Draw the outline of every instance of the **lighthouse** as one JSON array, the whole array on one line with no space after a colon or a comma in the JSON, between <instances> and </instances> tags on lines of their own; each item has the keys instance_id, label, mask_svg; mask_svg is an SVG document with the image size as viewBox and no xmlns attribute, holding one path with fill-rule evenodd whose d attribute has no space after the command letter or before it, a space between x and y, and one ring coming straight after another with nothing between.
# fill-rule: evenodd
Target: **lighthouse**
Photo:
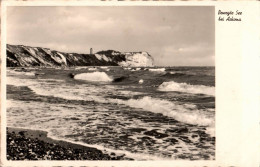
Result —
<instances>
[{"instance_id":1,"label":"lighthouse","mask_svg":"<svg viewBox=\"0 0 260 167\"><path fill-rule=\"evenodd\" d=\"M93 53L93 49L91 47L90 49L90 55L94 54Z\"/></svg>"}]
</instances>

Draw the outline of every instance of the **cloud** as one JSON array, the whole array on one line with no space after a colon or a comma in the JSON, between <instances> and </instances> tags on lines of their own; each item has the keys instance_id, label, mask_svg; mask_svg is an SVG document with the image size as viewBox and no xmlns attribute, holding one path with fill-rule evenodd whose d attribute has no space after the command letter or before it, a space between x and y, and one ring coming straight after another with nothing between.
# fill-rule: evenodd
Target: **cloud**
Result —
<instances>
[{"instance_id":1,"label":"cloud","mask_svg":"<svg viewBox=\"0 0 260 167\"><path fill-rule=\"evenodd\" d=\"M91 46L96 51L110 49L122 51L148 51L155 59L157 65L193 65L197 64L214 65L214 47L215 49L214 11L214 7L133 7L104 7L95 6L91 7L8 7L7 26L7 42L11 44L22 44L26 45L47 47L66 52L75 52L84 53L88 52Z\"/></svg>"},{"instance_id":2,"label":"cloud","mask_svg":"<svg viewBox=\"0 0 260 167\"><path fill-rule=\"evenodd\" d=\"M208 45L203 43L199 43L199 44L180 47L172 46L168 46L164 47L161 51L164 58L160 57L159 58L161 62L159 63L165 64L179 66L186 66L188 61L190 66L213 66L215 65L214 54L214 48L209 46Z\"/></svg>"}]
</instances>

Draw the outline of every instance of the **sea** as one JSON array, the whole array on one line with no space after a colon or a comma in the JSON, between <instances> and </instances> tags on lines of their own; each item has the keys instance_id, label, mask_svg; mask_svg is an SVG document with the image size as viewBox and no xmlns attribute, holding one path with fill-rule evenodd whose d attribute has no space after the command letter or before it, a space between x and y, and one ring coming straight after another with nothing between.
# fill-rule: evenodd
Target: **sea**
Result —
<instances>
[{"instance_id":1,"label":"sea","mask_svg":"<svg viewBox=\"0 0 260 167\"><path fill-rule=\"evenodd\" d=\"M122 155L137 160L215 160L215 67L148 67L82 66L80 67L37 67L7 68L7 102L6 108L7 126L47 131L49 137L96 148L107 154Z\"/></svg>"}]
</instances>

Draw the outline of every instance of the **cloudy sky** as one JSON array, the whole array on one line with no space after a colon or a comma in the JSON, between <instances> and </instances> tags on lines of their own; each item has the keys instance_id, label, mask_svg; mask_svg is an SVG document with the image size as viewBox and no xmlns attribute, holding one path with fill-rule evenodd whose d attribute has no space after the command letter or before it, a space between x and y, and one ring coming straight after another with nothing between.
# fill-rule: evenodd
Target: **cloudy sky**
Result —
<instances>
[{"instance_id":1,"label":"cloudy sky","mask_svg":"<svg viewBox=\"0 0 260 167\"><path fill-rule=\"evenodd\" d=\"M96 51L111 49L123 52L132 51L146 51L155 58L155 65L164 66L202 66L204 65L211 66L215 64L215 42L214 7L155 7L128 6L120 7L30 7L21 7L7 7L7 44L20 44L32 46L46 47L55 50L66 52L89 53L90 46Z\"/></svg>"}]
</instances>

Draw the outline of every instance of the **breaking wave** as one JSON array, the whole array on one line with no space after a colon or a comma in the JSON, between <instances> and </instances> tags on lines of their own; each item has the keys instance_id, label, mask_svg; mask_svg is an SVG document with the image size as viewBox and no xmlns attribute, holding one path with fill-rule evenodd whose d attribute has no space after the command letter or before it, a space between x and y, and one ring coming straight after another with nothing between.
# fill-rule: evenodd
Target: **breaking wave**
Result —
<instances>
[{"instance_id":1,"label":"breaking wave","mask_svg":"<svg viewBox=\"0 0 260 167\"><path fill-rule=\"evenodd\" d=\"M156 72L164 72L165 70L165 68L159 68L157 69L149 69L149 71Z\"/></svg>"},{"instance_id":2,"label":"breaking wave","mask_svg":"<svg viewBox=\"0 0 260 167\"><path fill-rule=\"evenodd\" d=\"M111 82L113 79L108 76L105 72L95 72L91 73L86 73L76 74L74 77L74 79L79 80L93 81L95 82L99 81L104 82Z\"/></svg>"},{"instance_id":3,"label":"breaking wave","mask_svg":"<svg viewBox=\"0 0 260 167\"><path fill-rule=\"evenodd\" d=\"M214 117L211 116L215 114L212 112L205 110L201 110L197 109L195 105L189 104L178 104L170 101L159 99L152 98L148 96L146 96L140 99L131 99L127 101L121 102L122 103L131 107L137 108L141 108L148 111L156 113L160 113L164 115L165 116L171 117L178 121L186 123L195 125L208 126L213 126L214 124Z\"/></svg>"},{"instance_id":4,"label":"breaking wave","mask_svg":"<svg viewBox=\"0 0 260 167\"><path fill-rule=\"evenodd\" d=\"M215 96L215 87L206 86L202 85L192 85L184 83L179 83L172 81L168 82L164 82L159 86L158 90L163 91L173 91L189 93L196 94L204 94L208 95Z\"/></svg>"}]
</instances>

